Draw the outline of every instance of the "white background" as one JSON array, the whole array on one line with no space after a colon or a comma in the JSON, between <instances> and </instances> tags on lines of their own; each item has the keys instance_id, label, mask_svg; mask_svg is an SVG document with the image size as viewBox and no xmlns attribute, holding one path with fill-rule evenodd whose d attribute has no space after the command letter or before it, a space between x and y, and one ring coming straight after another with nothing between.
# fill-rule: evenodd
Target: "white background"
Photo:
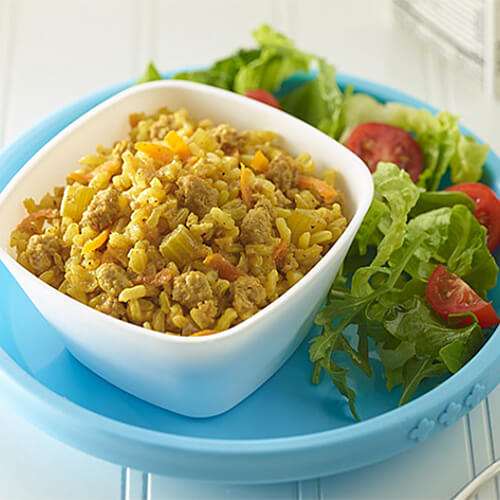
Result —
<instances>
[{"instance_id":1,"label":"white background","mask_svg":"<svg viewBox=\"0 0 500 500\"><path fill-rule=\"evenodd\" d=\"M300 48L326 56L343 72L365 77L404 90L437 106L461 115L462 121L500 152L500 103L482 97L478 83L471 81L461 68L451 67L418 41L393 23L389 0L205 0L152 0L139 2L132 0L31 1L0 0L0 147L7 144L45 115L85 94L114 83L139 76L148 60L154 59L161 71L209 64L239 47L251 44L250 30L266 21L295 39ZM0 499L108 499L129 498L178 499L197 498L220 499L415 498L449 498L500 453L500 387L468 416L423 445L386 462L338 476L305 482L260 486L230 486L181 481L122 469L74 450L46 436L13 412L0 398ZM492 482L481 491L480 499L500 498L498 483Z\"/></svg>"}]
</instances>

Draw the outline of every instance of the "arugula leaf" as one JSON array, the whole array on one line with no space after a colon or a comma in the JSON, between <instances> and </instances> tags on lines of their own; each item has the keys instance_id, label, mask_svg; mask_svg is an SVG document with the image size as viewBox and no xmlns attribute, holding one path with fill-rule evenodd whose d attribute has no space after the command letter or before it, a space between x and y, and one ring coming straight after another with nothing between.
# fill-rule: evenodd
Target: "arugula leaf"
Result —
<instances>
[{"instance_id":1,"label":"arugula leaf","mask_svg":"<svg viewBox=\"0 0 500 500\"><path fill-rule=\"evenodd\" d=\"M356 420L360 420L355 407L355 400L356 394L354 390L348 386L346 376L349 370L341 367L335 363L330 358L321 363L322 368L327 372L335 386L336 386L340 393L348 399L350 409L352 414Z\"/></svg>"},{"instance_id":2,"label":"arugula leaf","mask_svg":"<svg viewBox=\"0 0 500 500\"><path fill-rule=\"evenodd\" d=\"M137 80L136 85L153 81L162 80L162 77L152 61L150 61L141 77Z\"/></svg>"},{"instance_id":3,"label":"arugula leaf","mask_svg":"<svg viewBox=\"0 0 500 500\"><path fill-rule=\"evenodd\" d=\"M416 357L425 357L436 358L442 348L458 339L466 343L471 336L482 336L481 328L475 322L460 328L449 328L447 322L434 313L425 299L414 297L403 303L395 304L387 311L383 322L384 326L389 333L399 340L412 343L415 348Z\"/></svg>"},{"instance_id":4,"label":"arugula leaf","mask_svg":"<svg viewBox=\"0 0 500 500\"><path fill-rule=\"evenodd\" d=\"M440 361L435 362L430 358L425 358L421 359L417 358L411 358L405 365L402 370L402 394L399 403L400 406L407 403L422 381L426 378L436 377L446 373L446 366Z\"/></svg>"},{"instance_id":5,"label":"arugula leaf","mask_svg":"<svg viewBox=\"0 0 500 500\"><path fill-rule=\"evenodd\" d=\"M439 357L447 367L451 373L455 373L469 361L479 350L483 342L482 332L478 329L466 340L457 339L441 348L439 352Z\"/></svg>"}]
</instances>

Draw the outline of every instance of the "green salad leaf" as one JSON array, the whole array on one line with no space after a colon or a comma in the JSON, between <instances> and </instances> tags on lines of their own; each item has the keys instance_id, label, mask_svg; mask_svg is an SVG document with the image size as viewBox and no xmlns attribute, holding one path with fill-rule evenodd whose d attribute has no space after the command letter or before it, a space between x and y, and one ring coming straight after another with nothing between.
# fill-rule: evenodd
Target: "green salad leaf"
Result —
<instances>
[{"instance_id":1,"label":"green salad leaf","mask_svg":"<svg viewBox=\"0 0 500 500\"><path fill-rule=\"evenodd\" d=\"M202 70L178 73L172 78L176 79L192 81L209 85L229 90L233 90L235 78L239 71L258 58L261 53L260 49L241 49L232 55L216 62L207 70Z\"/></svg>"},{"instance_id":2,"label":"green salad leaf","mask_svg":"<svg viewBox=\"0 0 500 500\"><path fill-rule=\"evenodd\" d=\"M417 109L394 102L382 103L365 94L358 93L347 97L344 105L345 127L340 139L343 143L357 125L368 122L380 122L400 127L413 133L422 150L424 157L424 169L419 178L418 184L427 189L433 191L437 189L447 169L451 167L452 182L476 182L481 178L482 168L489 150L488 146L477 143L472 137L461 135L458 123L458 117L444 111L434 115L424 109Z\"/></svg>"},{"instance_id":3,"label":"green salad leaf","mask_svg":"<svg viewBox=\"0 0 500 500\"><path fill-rule=\"evenodd\" d=\"M336 279L329 293L326 306L317 316L316 323L322 327L321 334L311 340L310 359L314 364L312 382L318 383L323 369L327 366L339 367L344 371L333 383L348 400L353 416L359 418L354 410L356 395L353 388L347 384L347 367L338 365L337 357L339 352L346 352L354 366L359 366L368 377L371 371L367 347L369 337L376 342L389 391L401 385L400 405L406 403L424 380L455 372L475 354L484 342L483 333L476 320L466 325L461 325L458 319L445 320L434 312L426 300L425 288L429 275L440 262L466 281L479 293L484 293L495 285L498 267L486 247L485 228L478 223L466 201L460 198L431 195L415 185L407 173L393 164L379 163L374 174L375 197L356 237L357 245L352 246L343 269ZM363 251L371 255L371 260L363 266L348 266L352 259L356 260ZM357 348L346 337L346 327L356 326Z\"/></svg>"},{"instance_id":4,"label":"green salad leaf","mask_svg":"<svg viewBox=\"0 0 500 500\"><path fill-rule=\"evenodd\" d=\"M136 85L153 81L162 80L162 76L161 75L152 61L150 62L149 62L144 72L141 77L137 80Z\"/></svg>"},{"instance_id":5,"label":"green salad leaf","mask_svg":"<svg viewBox=\"0 0 500 500\"><path fill-rule=\"evenodd\" d=\"M452 207L456 205L464 205L474 214L476 207L475 202L470 197L463 193L458 191L426 191L421 192L416 204L410 212L409 216L414 217L424 212L443 207Z\"/></svg>"}]
</instances>

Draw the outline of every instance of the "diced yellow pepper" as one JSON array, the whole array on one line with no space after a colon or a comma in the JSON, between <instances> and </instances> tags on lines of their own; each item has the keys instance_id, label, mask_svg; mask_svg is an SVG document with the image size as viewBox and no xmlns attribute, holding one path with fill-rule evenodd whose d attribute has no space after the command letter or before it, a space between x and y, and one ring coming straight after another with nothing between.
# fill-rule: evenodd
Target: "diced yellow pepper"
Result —
<instances>
[{"instance_id":1,"label":"diced yellow pepper","mask_svg":"<svg viewBox=\"0 0 500 500\"><path fill-rule=\"evenodd\" d=\"M261 150L258 150L255 154L252 160L250 165L254 170L259 172L263 172L267 171L269 163L269 161L267 157L263 154Z\"/></svg>"},{"instance_id":2,"label":"diced yellow pepper","mask_svg":"<svg viewBox=\"0 0 500 500\"><path fill-rule=\"evenodd\" d=\"M109 234L109 229L105 229L97 236L91 240L87 241L84 245L82 251L82 253L88 253L95 250L99 248L107 241Z\"/></svg>"},{"instance_id":3,"label":"diced yellow pepper","mask_svg":"<svg viewBox=\"0 0 500 500\"><path fill-rule=\"evenodd\" d=\"M187 143L175 131L171 131L166 135L165 141L170 149L175 153L182 159L185 160L191 156L191 151Z\"/></svg>"},{"instance_id":4,"label":"diced yellow pepper","mask_svg":"<svg viewBox=\"0 0 500 500\"><path fill-rule=\"evenodd\" d=\"M145 142L136 142L135 145L135 149L144 153L148 156L164 164L170 163L174 159L174 154L172 150L168 147L164 145L159 143Z\"/></svg>"}]
</instances>

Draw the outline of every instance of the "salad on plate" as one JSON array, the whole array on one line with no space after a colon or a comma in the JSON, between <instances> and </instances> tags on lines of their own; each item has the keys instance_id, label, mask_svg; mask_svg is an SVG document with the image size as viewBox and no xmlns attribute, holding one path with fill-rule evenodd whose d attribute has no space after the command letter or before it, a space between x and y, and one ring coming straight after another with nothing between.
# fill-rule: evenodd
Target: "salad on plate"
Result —
<instances>
[{"instance_id":1,"label":"salad on plate","mask_svg":"<svg viewBox=\"0 0 500 500\"><path fill-rule=\"evenodd\" d=\"M336 83L334 67L323 58L297 49L293 42L266 24L253 31L256 47L237 51L206 69L176 74L173 78L199 82L236 92L283 110L309 123L343 144L361 158L373 174L375 197L340 271L316 320L321 333L311 340L309 353L312 364L312 382L317 384L324 372L348 402L353 416L359 420L355 405L356 393L349 383L349 370L356 365L368 378L373 375L370 359L375 355L383 365L387 389L401 388L400 405L407 402L425 379L436 377L438 382L454 373L467 363L488 339L500 320L487 294L497 284L498 266L492 254L500 241L500 201L494 191L480 182L489 147L461 132L457 117L445 111L434 114L395 102L380 102L350 85L342 90ZM138 83L162 79L151 62ZM308 76L298 88L287 88L287 79L298 72ZM340 359L339 352L345 352L351 361L348 365Z\"/></svg>"}]
</instances>

